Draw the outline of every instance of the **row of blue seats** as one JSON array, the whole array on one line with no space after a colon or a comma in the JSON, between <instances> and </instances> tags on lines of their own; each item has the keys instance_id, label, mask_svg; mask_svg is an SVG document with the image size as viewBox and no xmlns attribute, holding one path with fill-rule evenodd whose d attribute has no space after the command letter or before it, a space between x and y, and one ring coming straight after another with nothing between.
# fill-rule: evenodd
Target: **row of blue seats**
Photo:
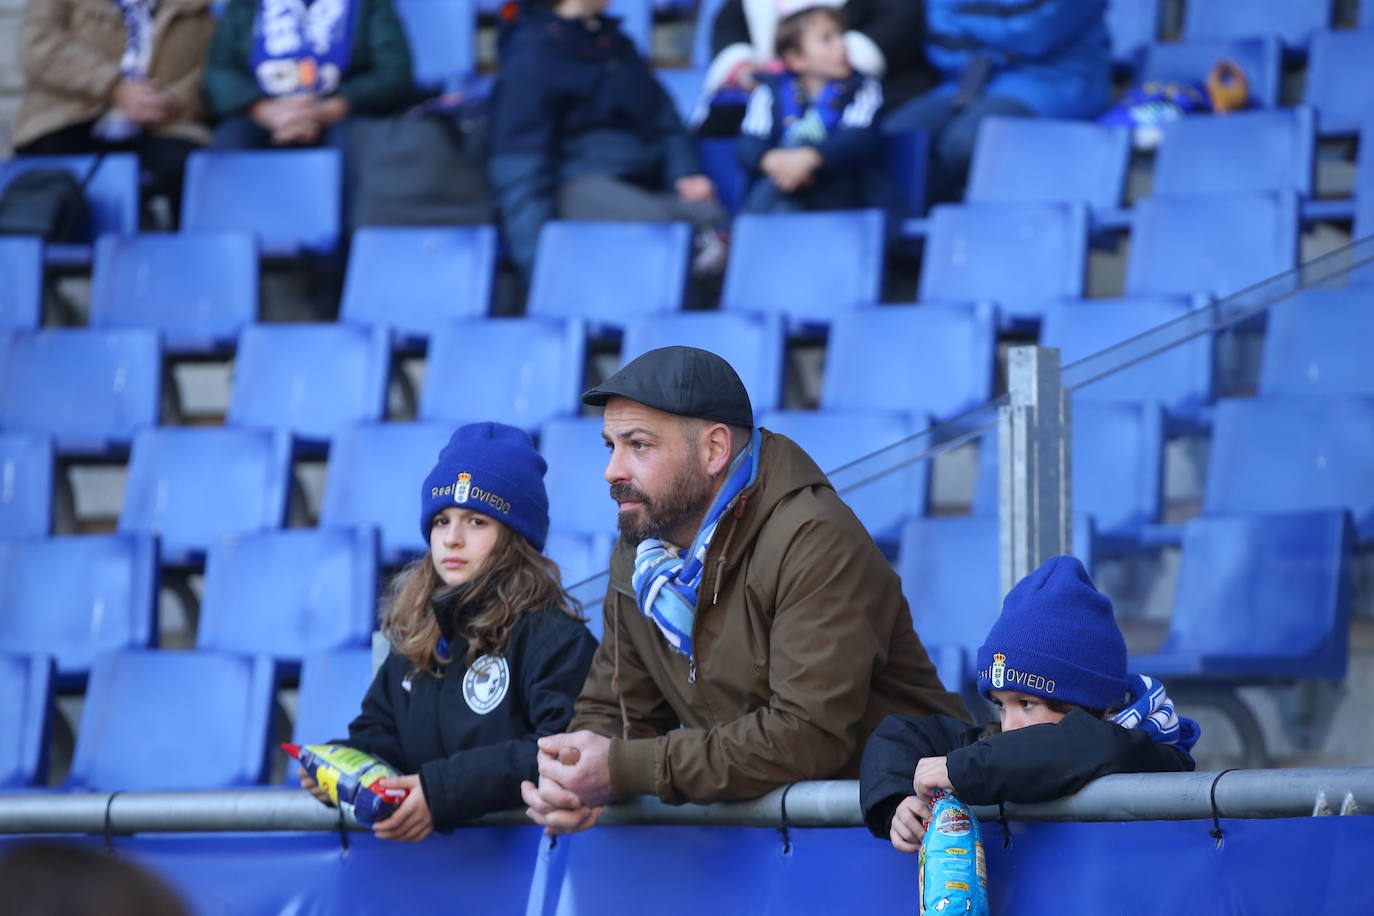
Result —
<instances>
[{"instance_id":1,"label":"row of blue seats","mask_svg":"<svg viewBox=\"0 0 1374 916\"><path fill-rule=\"evenodd\" d=\"M305 584L282 577L281 595L272 601L267 585L225 581L248 564L254 573L239 579L263 579L290 564L273 552L290 533L228 544L207 577L206 602L196 651L147 650L149 628L148 607L134 609L138 622L113 623L114 607L98 615L103 629L77 646L71 636L91 629L90 596L69 596L69 604L49 607L36 587L34 605L10 609L0 634L0 673L7 700L0 785L40 784L52 695L59 683L90 672L69 787L108 790L215 788L260 784L265 778L271 735L271 707L284 662L299 667L301 690L294 737L308 743L342 735L370 678L370 651L364 647L371 623L313 595ZM1173 619L1162 650L1133 658L1133 669L1164 677L1225 683L1274 683L1303 678L1343 680L1348 658L1353 532L1348 512L1328 511L1200 517L1187 523ZM969 693L973 655L997 613L997 526L994 518L909 519L904 528L899 568L917 629L950 688ZM354 604L371 605L371 594L346 566L366 539L358 536L350 553L347 533L330 542L321 539L304 559L315 568L311 581L341 600L352 587ZM11 567L72 541L136 544L136 538L110 536L8 545ZM29 640L41 629L44 643L35 651ZM34 621L34 617L50 610L62 619Z\"/></svg>"}]
</instances>

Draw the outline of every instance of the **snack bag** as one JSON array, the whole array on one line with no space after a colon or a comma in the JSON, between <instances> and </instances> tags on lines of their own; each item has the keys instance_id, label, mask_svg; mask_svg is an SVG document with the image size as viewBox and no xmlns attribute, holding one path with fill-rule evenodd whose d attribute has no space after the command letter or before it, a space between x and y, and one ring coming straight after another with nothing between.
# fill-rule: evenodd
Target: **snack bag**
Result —
<instances>
[{"instance_id":1,"label":"snack bag","mask_svg":"<svg viewBox=\"0 0 1374 916\"><path fill-rule=\"evenodd\" d=\"M985 855L979 825L967 806L945 791L936 792L930 821L919 852L919 885L920 913L972 914L976 916L989 916Z\"/></svg>"},{"instance_id":2,"label":"snack bag","mask_svg":"<svg viewBox=\"0 0 1374 916\"><path fill-rule=\"evenodd\" d=\"M299 762L301 766L329 796L333 803L360 824L367 825L383 820L395 811L408 795L406 789L380 787L379 780L402 775L388 764L359 750L338 744L327 744L300 746L283 742L282 748Z\"/></svg>"}]
</instances>

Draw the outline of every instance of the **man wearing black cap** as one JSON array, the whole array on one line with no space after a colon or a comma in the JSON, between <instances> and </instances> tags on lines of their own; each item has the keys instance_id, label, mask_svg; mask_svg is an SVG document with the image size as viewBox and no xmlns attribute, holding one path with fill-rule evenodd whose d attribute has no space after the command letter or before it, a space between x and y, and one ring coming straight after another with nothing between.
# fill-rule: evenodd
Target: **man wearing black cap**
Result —
<instances>
[{"instance_id":1,"label":"man wearing black cap","mask_svg":"<svg viewBox=\"0 0 1374 916\"><path fill-rule=\"evenodd\" d=\"M605 610L605 635L577 704L569 733L540 739L540 784L523 784L530 817L555 833L592 827L605 803L616 797L648 793L670 803L747 799L794 780L857 777L862 742L888 713L967 715L961 699L945 690L913 629L897 575L813 461L790 439L755 428L748 395L732 367L714 353L687 347L667 347L644 354L582 397L585 404L605 406L603 435L611 452L605 475L619 508L620 541L613 554Z\"/></svg>"}]
</instances>

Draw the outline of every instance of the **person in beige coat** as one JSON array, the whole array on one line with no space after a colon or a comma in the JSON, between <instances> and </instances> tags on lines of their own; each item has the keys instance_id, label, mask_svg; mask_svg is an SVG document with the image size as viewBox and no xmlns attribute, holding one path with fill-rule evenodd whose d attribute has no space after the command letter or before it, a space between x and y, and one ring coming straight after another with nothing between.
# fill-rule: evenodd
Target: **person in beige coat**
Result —
<instances>
[{"instance_id":1,"label":"person in beige coat","mask_svg":"<svg viewBox=\"0 0 1374 916\"><path fill-rule=\"evenodd\" d=\"M141 171L152 177L150 192L170 195L174 214L179 208L182 168L189 153L209 141L209 131L202 122L201 79L215 23L209 0L28 0L24 15L22 53L27 88L14 131L15 150L23 156L133 150L140 156Z\"/></svg>"}]
</instances>

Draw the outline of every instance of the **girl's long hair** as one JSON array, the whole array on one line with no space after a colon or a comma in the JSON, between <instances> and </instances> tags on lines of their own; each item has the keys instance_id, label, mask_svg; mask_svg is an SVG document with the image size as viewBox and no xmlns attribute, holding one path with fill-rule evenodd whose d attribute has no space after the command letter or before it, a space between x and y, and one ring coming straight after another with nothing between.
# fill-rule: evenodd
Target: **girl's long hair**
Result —
<instances>
[{"instance_id":1,"label":"girl's long hair","mask_svg":"<svg viewBox=\"0 0 1374 916\"><path fill-rule=\"evenodd\" d=\"M465 591L453 608L455 630L469 642L465 660L469 667L480 654L499 654L504 651L510 632L522 615L552 607L582 622L581 605L564 590L558 566L534 548L527 539L498 523L498 539L478 576L462 587ZM410 660L417 670L439 677L450 659L440 655L438 643L441 632L430 603L436 593L445 588L428 552L407 565L391 584L382 629L395 650ZM480 601L483 605L465 620L470 605Z\"/></svg>"}]
</instances>

